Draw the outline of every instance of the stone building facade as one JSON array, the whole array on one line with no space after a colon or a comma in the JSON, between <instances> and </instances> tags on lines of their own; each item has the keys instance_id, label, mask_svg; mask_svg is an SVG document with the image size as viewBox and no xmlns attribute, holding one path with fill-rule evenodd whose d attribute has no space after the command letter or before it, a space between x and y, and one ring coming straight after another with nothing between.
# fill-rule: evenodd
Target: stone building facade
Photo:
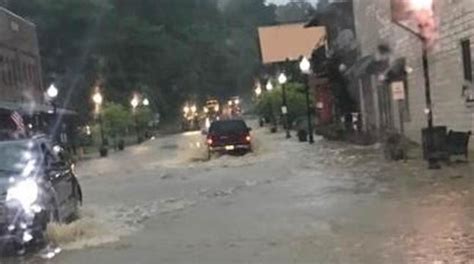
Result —
<instances>
[{"instance_id":1,"label":"stone building facade","mask_svg":"<svg viewBox=\"0 0 474 264\"><path fill-rule=\"evenodd\" d=\"M399 129L399 106L403 107L403 115L406 133L412 140L421 142L421 129L427 125L424 82L422 63L422 46L420 40L403 29L392 23L391 14L390 0L353 0L357 39L358 38L360 57L372 56L377 59L378 48L381 44L389 46L391 50L390 62L404 60L410 73L406 75L405 85L406 101L401 104L394 102L390 88L378 74L369 74L359 79L358 83L361 93L361 108L371 108L366 114L365 119L374 120L371 128L378 129L385 123L394 129ZM474 110L472 86L473 79L471 50L474 39L474 0L434 0L435 12L439 25L437 40L429 50L429 61L434 120L435 125L443 125L451 129L463 131L474 130ZM368 105L364 100L364 95L370 94L373 105ZM388 100L381 100L383 96L388 96ZM382 110L388 106L387 112Z\"/></svg>"},{"instance_id":2,"label":"stone building facade","mask_svg":"<svg viewBox=\"0 0 474 264\"><path fill-rule=\"evenodd\" d=\"M33 102L37 104L43 103L43 90L41 76L41 65L35 25L32 23L20 17L1 7L0 8L0 101L5 103L15 103L20 104Z\"/></svg>"}]
</instances>

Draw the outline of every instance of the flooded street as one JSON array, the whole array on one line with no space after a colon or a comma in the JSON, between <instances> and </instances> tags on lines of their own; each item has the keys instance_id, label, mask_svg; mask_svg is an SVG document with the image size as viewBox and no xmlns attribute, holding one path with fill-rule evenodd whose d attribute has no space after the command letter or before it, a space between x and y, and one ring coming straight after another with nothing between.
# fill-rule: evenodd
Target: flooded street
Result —
<instances>
[{"instance_id":1,"label":"flooded street","mask_svg":"<svg viewBox=\"0 0 474 264\"><path fill-rule=\"evenodd\" d=\"M52 240L59 244L63 252L51 260L45 261L38 257L11 260L3 263L435 263L469 263L474 257L474 210L472 202L470 166L464 165L429 173L418 160L405 163L392 163L384 161L378 146L359 147L317 139L314 146L298 143L294 138L285 142L283 134L271 135L265 130L257 130L253 133L255 153L242 157L224 156L204 161L203 137L197 132L161 138L104 159L93 160L80 164L78 171L85 197L81 220L68 226L52 227L50 234Z\"/></svg>"},{"instance_id":2,"label":"flooded street","mask_svg":"<svg viewBox=\"0 0 474 264\"><path fill-rule=\"evenodd\" d=\"M0 264L163 264L238 264L243 263L294 264L474 264L474 166L472 161L474 121L474 0L134 0L0 0L0 252Z\"/></svg>"}]
</instances>

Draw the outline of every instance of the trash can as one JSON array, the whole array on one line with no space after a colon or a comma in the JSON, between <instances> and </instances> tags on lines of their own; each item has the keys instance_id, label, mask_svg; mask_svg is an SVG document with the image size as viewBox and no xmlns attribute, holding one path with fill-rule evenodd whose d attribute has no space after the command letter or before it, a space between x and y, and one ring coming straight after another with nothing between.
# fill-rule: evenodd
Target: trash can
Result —
<instances>
[{"instance_id":1,"label":"trash can","mask_svg":"<svg viewBox=\"0 0 474 264\"><path fill-rule=\"evenodd\" d=\"M118 141L118 149L119 151L123 151L125 148L125 141L122 139Z\"/></svg>"},{"instance_id":2,"label":"trash can","mask_svg":"<svg viewBox=\"0 0 474 264\"><path fill-rule=\"evenodd\" d=\"M100 154L100 157L107 157L108 155L108 148L106 146L102 146L102 148L101 146L99 150Z\"/></svg>"},{"instance_id":3,"label":"trash can","mask_svg":"<svg viewBox=\"0 0 474 264\"><path fill-rule=\"evenodd\" d=\"M298 134L299 143L300 142L307 142L308 138L308 132L305 130L304 129L300 129L297 134Z\"/></svg>"},{"instance_id":4,"label":"trash can","mask_svg":"<svg viewBox=\"0 0 474 264\"><path fill-rule=\"evenodd\" d=\"M453 155L464 155L466 159L468 159L469 149L469 143L472 133L471 131L465 132L456 131L450 130L447 137L447 150L450 156Z\"/></svg>"},{"instance_id":5,"label":"trash can","mask_svg":"<svg viewBox=\"0 0 474 264\"><path fill-rule=\"evenodd\" d=\"M433 129L433 145L431 151L428 148L429 137L429 133L428 128L422 128L422 138L423 158L426 160L433 158L439 160L445 160L449 158L449 155L447 147L447 126L434 126Z\"/></svg>"}]
</instances>

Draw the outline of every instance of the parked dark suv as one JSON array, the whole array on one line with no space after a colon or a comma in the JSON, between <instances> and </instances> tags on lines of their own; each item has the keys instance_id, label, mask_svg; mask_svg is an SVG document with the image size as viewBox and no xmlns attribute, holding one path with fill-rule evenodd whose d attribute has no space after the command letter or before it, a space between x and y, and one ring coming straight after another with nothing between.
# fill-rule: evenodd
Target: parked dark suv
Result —
<instances>
[{"instance_id":1,"label":"parked dark suv","mask_svg":"<svg viewBox=\"0 0 474 264\"><path fill-rule=\"evenodd\" d=\"M50 222L67 222L73 220L78 214L78 208L82 202L82 194L80 186L74 173L72 163L67 160L60 146L54 146L48 138L39 136L31 139L21 140L0 141L0 241L22 247L37 241L43 241L45 231Z\"/></svg>"},{"instance_id":2,"label":"parked dark suv","mask_svg":"<svg viewBox=\"0 0 474 264\"><path fill-rule=\"evenodd\" d=\"M222 120L213 122L210 127L207 135L207 139L209 159L213 153L246 153L252 151L251 141L251 137L250 132L251 130L243 120Z\"/></svg>"}]
</instances>

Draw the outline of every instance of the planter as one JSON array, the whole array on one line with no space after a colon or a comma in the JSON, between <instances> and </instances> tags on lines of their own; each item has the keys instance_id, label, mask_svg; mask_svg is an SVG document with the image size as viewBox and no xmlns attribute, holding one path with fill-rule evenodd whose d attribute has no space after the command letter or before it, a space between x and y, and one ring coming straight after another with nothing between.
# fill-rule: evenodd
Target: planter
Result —
<instances>
[{"instance_id":1,"label":"planter","mask_svg":"<svg viewBox=\"0 0 474 264\"><path fill-rule=\"evenodd\" d=\"M307 142L308 138L308 134L306 130L300 129L299 131L298 129L297 137L298 135L299 142Z\"/></svg>"},{"instance_id":2,"label":"planter","mask_svg":"<svg viewBox=\"0 0 474 264\"><path fill-rule=\"evenodd\" d=\"M100 152L100 156L103 157L107 157L108 155L108 148L104 146L102 146L99 151Z\"/></svg>"},{"instance_id":3,"label":"planter","mask_svg":"<svg viewBox=\"0 0 474 264\"><path fill-rule=\"evenodd\" d=\"M119 139L118 144L117 146L119 151L123 151L125 148L125 142L124 140L120 140Z\"/></svg>"}]
</instances>

